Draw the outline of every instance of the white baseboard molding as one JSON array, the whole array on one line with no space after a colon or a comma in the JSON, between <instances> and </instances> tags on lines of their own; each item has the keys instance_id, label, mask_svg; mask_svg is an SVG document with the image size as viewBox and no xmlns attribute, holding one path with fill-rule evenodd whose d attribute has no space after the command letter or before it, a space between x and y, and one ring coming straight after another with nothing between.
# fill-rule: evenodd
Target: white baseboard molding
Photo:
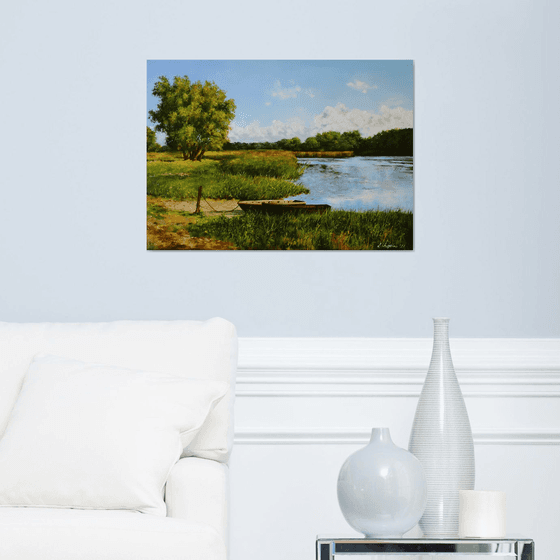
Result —
<instances>
[{"instance_id":1,"label":"white baseboard molding","mask_svg":"<svg viewBox=\"0 0 560 560\"><path fill-rule=\"evenodd\" d=\"M365 444L369 441L370 428L354 427L339 429L286 425L278 411L297 410L301 419L310 403L298 399L312 398L325 403L313 403L312 410L330 409L332 398L419 398L431 357L432 339L324 339L284 338L239 340L239 364L236 388L239 409L244 411L244 425L238 427L235 434L235 443L240 445ZM557 403L551 400L560 398L560 339L450 339L453 362L465 400L486 399L472 405L479 412L478 429L473 434L475 445L560 445L559 417L554 412ZM493 401L505 410L524 410L525 418L514 419L509 430L493 429ZM269 428L260 428L256 411L267 410L270 401L275 417L268 419ZM288 399L288 402L272 403L273 399ZM503 399L515 399L515 404L509 403Z\"/></svg>"},{"instance_id":2,"label":"white baseboard molding","mask_svg":"<svg viewBox=\"0 0 560 560\"><path fill-rule=\"evenodd\" d=\"M308 338L239 338L239 361L236 396L244 397L418 397L430 362L432 339ZM560 339L450 339L450 346L455 369L465 397L548 398L560 398Z\"/></svg>"},{"instance_id":3,"label":"white baseboard molding","mask_svg":"<svg viewBox=\"0 0 560 560\"><path fill-rule=\"evenodd\" d=\"M234 445L315 445L365 444L370 440L371 428L335 429L261 429L255 428L253 429L236 429L234 439ZM560 432L536 431L480 431L472 433L475 445L560 445Z\"/></svg>"},{"instance_id":4,"label":"white baseboard molding","mask_svg":"<svg viewBox=\"0 0 560 560\"><path fill-rule=\"evenodd\" d=\"M246 375L251 372L296 370L311 371L316 370L385 371L426 372L431 355L432 339L426 338L421 339L343 338L239 338L239 367ZM467 339L451 338L450 345L453 359L457 369L503 372L533 369L543 372L549 371L557 372L560 361L560 339L505 339L501 338Z\"/></svg>"},{"instance_id":5,"label":"white baseboard molding","mask_svg":"<svg viewBox=\"0 0 560 560\"><path fill-rule=\"evenodd\" d=\"M236 396L241 397L315 397L323 398L330 397L420 397L421 389L413 391L361 390L362 389L348 390L302 390L297 388L292 390L236 390ZM543 390L541 391L520 391L510 390L506 391L495 388L484 391L474 391L462 390L463 397L473 398L488 397L513 398L556 398L560 397L560 391Z\"/></svg>"}]
</instances>

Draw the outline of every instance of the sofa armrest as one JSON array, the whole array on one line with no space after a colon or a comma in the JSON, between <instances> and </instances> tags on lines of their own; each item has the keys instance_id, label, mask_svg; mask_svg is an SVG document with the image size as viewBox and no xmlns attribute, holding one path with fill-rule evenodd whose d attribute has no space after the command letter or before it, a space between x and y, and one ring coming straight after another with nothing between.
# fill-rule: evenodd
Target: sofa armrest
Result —
<instances>
[{"instance_id":1,"label":"sofa armrest","mask_svg":"<svg viewBox=\"0 0 560 560\"><path fill-rule=\"evenodd\" d=\"M223 538L224 542L228 548L229 469L227 465L216 461L194 457L188 457L179 460L174 466L171 471L166 485L165 496L168 517L184 519L191 522L204 523L216 529Z\"/></svg>"}]
</instances>

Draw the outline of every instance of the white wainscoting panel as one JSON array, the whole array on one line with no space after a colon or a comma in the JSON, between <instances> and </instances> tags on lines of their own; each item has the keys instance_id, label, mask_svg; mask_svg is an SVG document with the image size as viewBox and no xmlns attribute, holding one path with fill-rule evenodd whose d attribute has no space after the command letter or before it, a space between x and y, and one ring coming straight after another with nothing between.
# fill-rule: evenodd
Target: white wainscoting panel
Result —
<instances>
[{"instance_id":1,"label":"white wainscoting panel","mask_svg":"<svg viewBox=\"0 0 560 560\"><path fill-rule=\"evenodd\" d=\"M299 338L240 339L237 385L235 444L231 462L231 560L313 560L316 534L355 534L341 515L336 498L336 481L340 467L348 455L367 444L371 427L389 427L395 444L407 448L411 424L430 360L432 344L431 339ZM453 360L469 414L475 443L476 489L503 490L508 494L508 533L534 537L539 560L554 560L555 529L560 516L560 390L560 339L452 339L450 343ZM419 534L416 527L410 534Z\"/></svg>"}]
</instances>

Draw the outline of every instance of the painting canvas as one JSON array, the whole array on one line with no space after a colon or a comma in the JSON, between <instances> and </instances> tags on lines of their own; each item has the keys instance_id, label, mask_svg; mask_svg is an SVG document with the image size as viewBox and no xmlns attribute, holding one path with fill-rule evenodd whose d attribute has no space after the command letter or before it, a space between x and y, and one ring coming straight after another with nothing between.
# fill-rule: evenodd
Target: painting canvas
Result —
<instances>
[{"instance_id":1,"label":"painting canvas","mask_svg":"<svg viewBox=\"0 0 560 560\"><path fill-rule=\"evenodd\" d=\"M414 187L413 172L413 60L150 60L147 64L147 249L159 250L413 250Z\"/></svg>"}]
</instances>

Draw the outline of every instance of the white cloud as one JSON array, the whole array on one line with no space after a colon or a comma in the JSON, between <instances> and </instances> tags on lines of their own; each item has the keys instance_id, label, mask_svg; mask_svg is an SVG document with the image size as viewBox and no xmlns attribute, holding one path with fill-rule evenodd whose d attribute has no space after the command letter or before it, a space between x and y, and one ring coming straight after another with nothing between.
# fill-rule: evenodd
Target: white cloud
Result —
<instances>
[{"instance_id":1,"label":"white cloud","mask_svg":"<svg viewBox=\"0 0 560 560\"><path fill-rule=\"evenodd\" d=\"M284 122L275 119L271 125L266 127L261 127L258 121L254 121L247 126L243 127L232 124L232 129L229 134L229 138L231 142L273 142L285 138L291 138L297 136L302 140L307 131L304 121L298 118L294 118Z\"/></svg>"},{"instance_id":2,"label":"white cloud","mask_svg":"<svg viewBox=\"0 0 560 560\"><path fill-rule=\"evenodd\" d=\"M282 88L280 81L277 80L274 85L274 89L272 92L272 96L282 99L297 98L298 93L302 91L301 87L298 85L294 85L291 87L286 88ZM292 79L291 83L294 83Z\"/></svg>"},{"instance_id":3,"label":"white cloud","mask_svg":"<svg viewBox=\"0 0 560 560\"><path fill-rule=\"evenodd\" d=\"M370 85L364 82L357 80L354 81L356 82L350 82L346 84L346 85L363 93L368 93L366 92L370 89L377 89L377 86L373 85Z\"/></svg>"},{"instance_id":4,"label":"white cloud","mask_svg":"<svg viewBox=\"0 0 560 560\"><path fill-rule=\"evenodd\" d=\"M303 120L299 118L290 119L286 122L275 120L271 126L261 127L257 120L246 126L240 126L234 122L229 137L231 142L273 142L283 138L299 137L302 141L321 132L332 131L342 132L359 130L363 137L373 136L379 132L395 128L413 128L413 111L397 107L393 108L383 105L378 112L355 109L350 110L340 102L336 107L327 106L322 112L313 118L311 125L307 126Z\"/></svg>"},{"instance_id":5,"label":"white cloud","mask_svg":"<svg viewBox=\"0 0 560 560\"><path fill-rule=\"evenodd\" d=\"M265 102L266 107L267 106L270 106L271 104L271 102Z\"/></svg>"},{"instance_id":6,"label":"white cloud","mask_svg":"<svg viewBox=\"0 0 560 560\"><path fill-rule=\"evenodd\" d=\"M413 110L406 110L401 107L390 108L384 104L378 112L355 109L350 110L340 102L334 107L327 106L322 113L314 117L314 128L316 131L312 135L317 133L331 130L341 132L359 130L364 137L371 136L385 130L396 128L411 128L413 125Z\"/></svg>"},{"instance_id":7,"label":"white cloud","mask_svg":"<svg viewBox=\"0 0 560 560\"><path fill-rule=\"evenodd\" d=\"M312 98L315 97L315 93L314 95L310 89L306 89L308 90L304 90L304 93L310 97Z\"/></svg>"}]
</instances>

